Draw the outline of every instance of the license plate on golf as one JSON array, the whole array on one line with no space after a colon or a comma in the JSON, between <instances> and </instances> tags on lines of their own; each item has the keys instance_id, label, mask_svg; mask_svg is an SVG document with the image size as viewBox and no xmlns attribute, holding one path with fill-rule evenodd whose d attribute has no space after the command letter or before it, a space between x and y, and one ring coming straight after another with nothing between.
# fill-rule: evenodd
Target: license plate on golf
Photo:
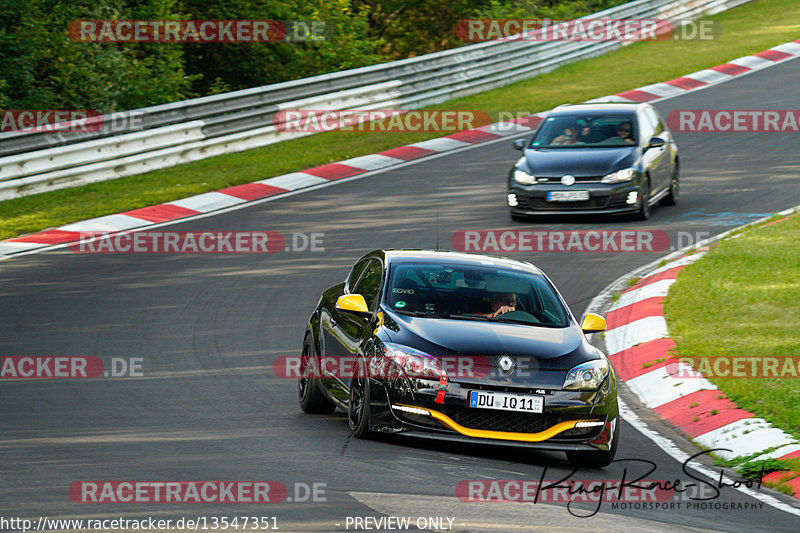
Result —
<instances>
[{"instance_id":1,"label":"license plate on golf","mask_svg":"<svg viewBox=\"0 0 800 533\"><path fill-rule=\"evenodd\" d=\"M470 391L469 400L469 406L475 408L494 409L520 412L543 413L544 399L542 396L485 391Z\"/></svg>"},{"instance_id":2,"label":"license plate on golf","mask_svg":"<svg viewBox=\"0 0 800 533\"><path fill-rule=\"evenodd\" d=\"M583 190L578 190L574 191L551 191L547 192L547 201L563 202L576 201L587 201L590 197L589 191Z\"/></svg>"}]
</instances>

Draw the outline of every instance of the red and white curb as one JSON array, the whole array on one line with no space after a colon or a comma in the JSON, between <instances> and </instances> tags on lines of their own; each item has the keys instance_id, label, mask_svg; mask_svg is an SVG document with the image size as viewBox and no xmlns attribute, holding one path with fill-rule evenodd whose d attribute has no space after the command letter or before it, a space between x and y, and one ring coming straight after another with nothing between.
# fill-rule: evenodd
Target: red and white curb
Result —
<instances>
[{"instance_id":1,"label":"red and white curb","mask_svg":"<svg viewBox=\"0 0 800 533\"><path fill-rule=\"evenodd\" d=\"M692 73L666 82L653 84L616 94L616 95L589 100L589 102L647 102L681 95L689 91L703 88L728 81L735 77L775 65L777 63L800 55L800 40L795 40L749 56L740 57L727 63Z\"/></svg>"},{"instance_id":2,"label":"red and white curb","mask_svg":"<svg viewBox=\"0 0 800 533\"><path fill-rule=\"evenodd\" d=\"M687 366L681 371L682 365L673 353L675 345L669 336L666 322L663 315L663 300L682 269L704 256L708 248L701 248L694 255L686 255L648 272L634 285L620 294L619 299L611 304L606 311L607 323L605 342L609 359L618 375L642 403L705 449L719 449L713 453L725 459L758 455L755 459L777 458L781 459L800 458L800 441L772 426L766 421L739 407L725 396L714 384L704 378L690 377L681 379L678 375L696 374ZM786 481L796 495L800 499L800 478L795 472L776 472L765 476L764 481Z\"/></svg>"},{"instance_id":3,"label":"red and white curb","mask_svg":"<svg viewBox=\"0 0 800 533\"><path fill-rule=\"evenodd\" d=\"M431 156L499 139L510 135L527 133L537 128L546 112L511 121L497 123L364 156L211 192L163 204L87 220L0 242L0 260L16 254L27 253L57 245L78 241L82 232L110 232L128 231L225 209L238 205L388 168ZM662 83L654 84L589 101L645 102L669 98L730 80L740 75L762 69L800 55L800 39L777 46L765 51Z\"/></svg>"}]
</instances>

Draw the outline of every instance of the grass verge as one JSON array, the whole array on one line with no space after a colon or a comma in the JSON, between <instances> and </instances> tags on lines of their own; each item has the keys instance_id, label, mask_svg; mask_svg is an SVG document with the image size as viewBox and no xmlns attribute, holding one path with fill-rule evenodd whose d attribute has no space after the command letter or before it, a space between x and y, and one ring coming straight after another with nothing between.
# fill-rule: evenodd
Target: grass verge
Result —
<instances>
[{"instance_id":1,"label":"grass verge","mask_svg":"<svg viewBox=\"0 0 800 533\"><path fill-rule=\"evenodd\" d=\"M122 179L0 202L0 239L6 239L81 220L176 200L185 197L376 152L442 135L438 133L392 133L336 132L316 135L234 154L230 154ZM742 56L754 53L800 37L800 4L795 0L756 0L738 8L710 17L721 24L722 35L714 41L665 41L636 43L606 55L564 66L548 74L497 89L431 106L436 109L487 110L494 117L499 111L536 113L566 102L578 102L674 78ZM509 164L516 157L509 149ZM498 179L503 179L502 172L498 171Z\"/></svg>"},{"instance_id":2,"label":"grass verge","mask_svg":"<svg viewBox=\"0 0 800 533\"><path fill-rule=\"evenodd\" d=\"M792 319L800 313L800 216L795 215L744 231L736 238L723 241L709 251L705 257L682 270L665 300L664 310L670 333L681 358L691 358L693 366L704 373L734 403L800 439L800 363L800 331ZM762 374L768 360L776 363L775 370L766 372L771 377L750 377ZM713 412L701 412L699 416L715 416Z\"/></svg>"}]
</instances>

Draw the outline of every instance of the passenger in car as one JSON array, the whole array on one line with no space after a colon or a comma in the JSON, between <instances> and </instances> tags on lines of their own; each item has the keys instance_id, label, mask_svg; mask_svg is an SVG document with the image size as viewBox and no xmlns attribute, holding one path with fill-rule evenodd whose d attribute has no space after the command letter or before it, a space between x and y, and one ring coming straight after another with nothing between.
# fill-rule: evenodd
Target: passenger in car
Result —
<instances>
[{"instance_id":1,"label":"passenger in car","mask_svg":"<svg viewBox=\"0 0 800 533\"><path fill-rule=\"evenodd\" d=\"M579 128L576 122L568 125L564 127L563 133L554 139L551 144L554 145L569 145L578 143L578 136Z\"/></svg>"}]
</instances>

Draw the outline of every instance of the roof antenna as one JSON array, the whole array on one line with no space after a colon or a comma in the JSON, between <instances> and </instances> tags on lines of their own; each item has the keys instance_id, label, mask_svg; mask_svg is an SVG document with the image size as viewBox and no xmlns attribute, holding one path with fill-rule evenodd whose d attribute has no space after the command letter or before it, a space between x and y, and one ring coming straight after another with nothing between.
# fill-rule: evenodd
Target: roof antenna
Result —
<instances>
[{"instance_id":1,"label":"roof antenna","mask_svg":"<svg viewBox=\"0 0 800 533\"><path fill-rule=\"evenodd\" d=\"M439 227L439 216L437 212L436 217L436 251L439 251L439 237L438 233Z\"/></svg>"}]
</instances>

